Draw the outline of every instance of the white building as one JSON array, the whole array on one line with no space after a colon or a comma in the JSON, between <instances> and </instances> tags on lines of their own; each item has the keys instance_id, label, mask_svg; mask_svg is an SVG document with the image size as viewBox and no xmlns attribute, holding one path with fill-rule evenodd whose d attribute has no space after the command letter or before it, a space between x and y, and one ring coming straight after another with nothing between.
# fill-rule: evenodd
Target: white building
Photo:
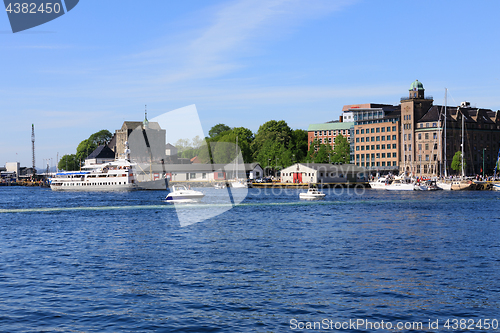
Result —
<instances>
[{"instance_id":1,"label":"white building","mask_svg":"<svg viewBox=\"0 0 500 333\"><path fill-rule=\"evenodd\" d=\"M364 183L368 181L367 176L366 169L352 164L329 164L311 163L307 164L297 163L287 168L286 168L281 171L281 182L286 183L319 183L335 185L336 184L353 184Z\"/></svg>"}]
</instances>

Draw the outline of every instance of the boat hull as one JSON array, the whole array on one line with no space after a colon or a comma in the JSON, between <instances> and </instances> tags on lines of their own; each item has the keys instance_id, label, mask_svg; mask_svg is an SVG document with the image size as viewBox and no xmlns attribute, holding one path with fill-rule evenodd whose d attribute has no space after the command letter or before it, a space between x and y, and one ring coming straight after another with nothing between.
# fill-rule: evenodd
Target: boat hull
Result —
<instances>
[{"instance_id":1,"label":"boat hull","mask_svg":"<svg viewBox=\"0 0 500 333\"><path fill-rule=\"evenodd\" d=\"M386 190L393 191L411 191L415 190L415 185L413 184L391 184L386 187Z\"/></svg>"}]
</instances>

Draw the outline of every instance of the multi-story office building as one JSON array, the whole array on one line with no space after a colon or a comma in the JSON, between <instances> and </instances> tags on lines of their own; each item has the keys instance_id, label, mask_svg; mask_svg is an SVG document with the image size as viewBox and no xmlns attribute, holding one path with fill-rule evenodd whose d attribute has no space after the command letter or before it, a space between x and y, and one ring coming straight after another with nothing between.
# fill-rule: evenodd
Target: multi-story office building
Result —
<instances>
[{"instance_id":1,"label":"multi-story office building","mask_svg":"<svg viewBox=\"0 0 500 333\"><path fill-rule=\"evenodd\" d=\"M358 166L365 167L372 170L392 172L398 172L400 159L400 112L398 107L393 107L384 109L372 108L363 108L358 115L355 115L354 138L354 163Z\"/></svg>"}]
</instances>

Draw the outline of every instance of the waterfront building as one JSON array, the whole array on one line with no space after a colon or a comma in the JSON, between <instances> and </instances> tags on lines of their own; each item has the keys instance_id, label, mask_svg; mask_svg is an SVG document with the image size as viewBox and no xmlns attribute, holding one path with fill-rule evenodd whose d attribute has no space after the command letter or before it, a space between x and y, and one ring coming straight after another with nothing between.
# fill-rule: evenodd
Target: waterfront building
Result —
<instances>
[{"instance_id":1,"label":"waterfront building","mask_svg":"<svg viewBox=\"0 0 500 333\"><path fill-rule=\"evenodd\" d=\"M344 106L344 110L348 110L353 113L354 123L354 157L353 162L358 166L365 167L369 170L375 172L388 172L397 173L399 169L400 153L399 155L400 129L400 107L384 104L377 104L369 103Z\"/></svg>"},{"instance_id":2,"label":"waterfront building","mask_svg":"<svg viewBox=\"0 0 500 333\"><path fill-rule=\"evenodd\" d=\"M360 183L365 183L367 179L366 169L352 164L343 164L303 163L297 163L282 170L280 180L283 183L309 183L342 184L349 183L353 184Z\"/></svg>"},{"instance_id":3,"label":"waterfront building","mask_svg":"<svg viewBox=\"0 0 500 333\"><path fill-rule=\"evenodd\" d=\"M333 149L335 145L335 138L340 134L346 138L352 145L351 139L353 129L354 125L354 122L343 122L341 116L339 121L333 121L325 123L317 124L310 124L308 128L308 150L310 149L315 139L321 144L326 144L330 145ZM351 161L352 159L352 146L351 147Z\"/></svg>"},{"instance_id":4,"label":"waterfront building","mask_svg":"<svg viewBox=\"0 0 500 333\"><path fill-rule=\"evenodd\" d=\"M402 138L402 144L400 148L402 170L413 175L429 177L440 175L454 173L451 168L453 157L457 151L461 151L462 133L462 116L464 121L463 131L465 170L465 175L470 175L482 173L483 169L490 175L495 165L500 143L500 115L499 111L474 107L468 102L462 102L460 106L446 106L446 120L444 116L445 105L433 105L433 98L424 96L425 91L422 83L417 80L410 85L409 96L401 98Z\"/></svg>"},{"instance_id":5,"label":"waterfront building","mask_svg":"<svg viewBox=\"0 0 500 333\"><path fill-rule=\"evenodd\" d=\"M105 163L114 161L115 159L115 153L112 149L107 146L109 145L99 145L85 160L85 166L87 166Z\"/></svg>"},{"instance_id":6,"label":"waterfront building","mask_svg":"<svg viewBox=\"0 0 500 333\"><path fill-rule=\"evenodd\" d=\"M120 129L115 131L114 137L110 146L115 153L116 158L124 158L124 152L127 147L126 142L130 151L130 156L131 160L141 163L160 163L163 158L164 162L166 158L166 130L162 129L158 122L149 122L146 115L143 122L133 121L125 121Z\"/></svg>"}]
</instances>

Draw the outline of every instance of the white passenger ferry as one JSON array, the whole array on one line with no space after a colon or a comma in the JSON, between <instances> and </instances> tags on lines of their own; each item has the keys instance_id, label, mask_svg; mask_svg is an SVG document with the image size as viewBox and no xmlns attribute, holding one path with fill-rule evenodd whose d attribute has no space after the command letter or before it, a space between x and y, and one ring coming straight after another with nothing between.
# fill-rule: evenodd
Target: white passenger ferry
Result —
<instances>
[{"instance_id":1,"label":"white passenger ferry","mask_svg":"<svg viewBox=\"0 0 500 333\"><path fill-rule=\"evenodd\" d=\"M116 160L116 161L95 165L84 166L81 171L65 172L61 172L52 177L50 186L52 190L59 191L106 191L129 190L133 190L137 188L132 165L128 160Z\"/></svg>"}]
</instances>

